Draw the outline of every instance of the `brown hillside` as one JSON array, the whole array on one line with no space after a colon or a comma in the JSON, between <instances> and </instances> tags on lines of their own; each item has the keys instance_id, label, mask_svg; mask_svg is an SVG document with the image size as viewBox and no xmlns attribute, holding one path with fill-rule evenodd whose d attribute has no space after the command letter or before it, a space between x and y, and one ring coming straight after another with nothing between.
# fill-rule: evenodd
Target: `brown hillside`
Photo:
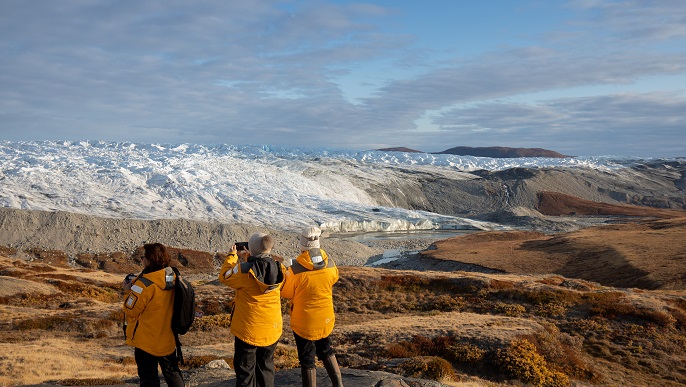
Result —
<instances>
[{"instance_id":1,"label":"brown hillside","mask_svg":"<svg viewBox=\"0 0 686 387\"><path fill-rule=\"evenodd\" d=\"M437 249L423 252L428 257L474 264L510 273L529 274L553 273L596 282L609 286L651 289L686 289L686 254L683 243L686 238L686 218L678 218L589 228L569 233L550 236L538 233L518 231L477 233L436 242Z\"/></svg>"},{"instance_id":2,"label":"brown hillside","mask_svg":"<svg viewBox=\"0 0 686 387\"><path fill-rule=\"evenodd\" d=\"M611 215L662 218L667 218L686 217L686 211L665 209L661 209L650 207L630 205L616 205L592 201L583 199L562 193L545 191L538 193L538 211L546 215L558 216L565 215Z\"/></svg>"}]
</instances>

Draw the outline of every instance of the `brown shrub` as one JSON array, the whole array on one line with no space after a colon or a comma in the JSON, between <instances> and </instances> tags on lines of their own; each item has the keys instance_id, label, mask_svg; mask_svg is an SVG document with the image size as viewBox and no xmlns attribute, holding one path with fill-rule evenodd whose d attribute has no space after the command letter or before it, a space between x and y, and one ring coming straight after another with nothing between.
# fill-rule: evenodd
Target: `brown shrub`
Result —
<instances>
[{"instance_id":1,"label":"brown shrub","mask_svg":"<svg viewBox=\"0 0 686 387\"><path fill-rule=\"evenodd\" d=\"M497 350L495 356L495 363L501 371L510 377L535 386L546 387L558 387L569 386L569 380L567 376L561 372L555 371L549 369L544 358L536 352L536 347L530 342L526 340L515 340L505 349Z\"/></svg>"},{"instance_id":2,"label":"brown shrub","mask_svg":"<svg viewBox=\"0 0 686 387\"><path fill-rule=\"evenodd\" d=\"M427 356L439 356L456 363L462 363L475 364L483 359L487 351L472 344L467 343L457 342L456 338L451 336L438 336L433 338L417 335L409 341L388 344L385 348L384 355L391 358L409 358Z\"/></svg>"},{"instance_id":3,"label":"brown shrub","mask_svg":"<svg viewBox=\"0 0 686 387\"><path fill-rule=\"evenodd\" d=\"M686 329L686 311L680 308L670 308L668 309L675 321L675 327L678 329L682 330Z\"/></svg>"},{"instance_id":4,"label":"brown shrub","mask_svg":"<svg viewBox=\"0 0 686 387\"><path fill-rule=\"evenodd\" d=\"M29 272L30 271L14 267L5 267L0 270L0 276L12 277L17 278L24 278Z\"/></svg>"},{"instance_id":5,"label":"brown shrub","mask_svg":"<svg viewBox=\"0 0 686 387\"><path fill-rule=\"evenodd\" d=\"M660 327L669 327L678 322L677 318L672 314L656 309L637 306L625 300L622 294L610 293L595 293L587 298L589 307L589 311L592 316L599 316L611 320L622 320L635 321L643 323L654 324ZM601 295L606 294L606 296Z\"/></svg>"},{"instance_id":6,"label":"brown shrub","mask_svg":"<svg viewBox=\"0 0 686 387\"><path fill-rule=\"evenodd\" d=\"M280 345L275 349L274 360L275 366L279 369L285 369L296 368L300 367L300 361L299 363L298 353L296 348L286 347Z\"/></svg>"},{"instance_id":7,"label":"brown shrub","mask_svg":"<svg viewBox=\"0 0 686 387\"><path fill-rule=\"evenodd\" d=\"M542 284L558 286L565 282L567 280L563 277L557 276L550 276L552 277L547 277L537 281L535 281Z\"/></svg>"},{"instance_id":8,"label":"brown shrub","mask_svg":"<svg viewBox=\"0 0 686 387\"><path fill-rule=\"evenodd\" d=\"M518 304L513 304L500 302L496 302L493 306L493 310L497 313L502 314L513 317L520 316L526 312L526 308L522 305Z\"/></svg>"},{"instance_id":9,"label":"brown shrub","mask_svg":"<svg viewBox=\"0 0 686 387\"><path fill-rule=\"evenodd\" d=\"M446 353L446 358L451 361L458 363L475 364L481 361L484 357L487 351L476 346L468 343L458 343L448 346Z\"/></svg>"},{"instance_id":10,"label":"brown shrub","mask_svg":"<svg viewBox=\"0 0 686 387\"><path fill-rule=\"evenodd\" d=\"M557 304L560 305L572 305L577 303L579 298L577 294L564 290L542 290L538 289L534 290L530 290L519 288L513 288L511 289L502 289L494 292L487 296L491 299L517 301L537 305Z\"/></svg>"},{"instance_id":11,"label":"brown shrub","mask_svg":"<svg viewBox=\"0 0 686 387\"><path fill-rule=\"evenodd\" d=\"M57 330L69 332L79 330L79 325L77 319L73 316L49 316L43 317L29 318L13 322L12 327L15 330L43 330L52 331Z\"/></svg>"},{"instance_id":12,"label":"brown shrub","mask_svg":"<svg viewBox=\"0 0 686 387\"><path fill-rule=\"evenodd\" d=\"M400 364L400 368L404 373L405 375L417 378L428 379L439 381L453 381L457 379L455 372L451 364L446 360L439 357L431 356L426 357L416 357L408 360Z\"/></svg>"},{"instance_id":13,"label":"brown shrub","mask_svg":"<svg viewBox=\"0 0 686 387\"><path fill-rule=\"evenodd\" d=\"M583 339L577 336L572 336L566 333L561 333L555 324L544 324L546 330L529 335L521 336L520 339L526 340L532 343L549 364L553 365L566 373L579 379L597 382L600 376L591 364L587 364L583 359Z\"/></svg>"},{"instance_id":14,"label":"brown shrub","mask_svg":"<svg viewBox=\"0 0 686 387\"><path fill-rule=\"evenodd\" d=\"M18 249L7 246L0 246L0 256L3 256L8 257L16 254Z\"/></svg>"},{"instance_id":15,"label":"brown shrub","mask_svg":"<svg viewBox=\"0 0 686 387\"><path fill-rule=\"evenodd\" d=\"M121 294L113 288L87 284L77 281L71 281L54 278L50 278L45 281L54 286L61 291L70 295L92 299L107 303L119 302L121 299Z\"/></svg>"},{"instance_id":16,"label":"brown shrub","mask_svg":"<svg viewBox=\"0 0 686 387\"><path fill-rule=\"evenodd\" d=\"M231 305L233 300L223 297L221 299L217 298L205 299L199 302L198 305L199 309L202 310L204 315L216 315L229 313L230 314L232 310Z\"/></svg>"},{"instance_id":17,"label":"brown shrub","mask_svg":"<svg viewBox=\"0 0 686 387\"><path fill-rule=\"evenodd\" d=\"M625 297L623 293L615 291L603 291L599 292L595 292L585 293L582 296L582 300L588 304L594 306L604 306L622 301Z\"/></svg>"},{"instance_id":18,"label":"brown shrub","mask_svg":"<svg viewBox=\"0 0 686 387\"><path fill-rule=\"evenodd\" d=\"M217 315L206 315L195 319L191 330L196 330L205 331L210 329L213 327L222 327L226 328L230 327L231 314L219 314Z\"/></svg>"},{"instance_id":19,"label":"brown shrub","mask_svg":"<svg viewBox=\"0 0 686 387\"><path fill-rule=\"evenodd\" d=\"M553 317L560 317L565 315L567 311L567 308L565 304L556 302L545 304L538 304L533 307L532 310L533 313L540 316Z\"/></svg>"},{"instance_id":20,"label":"brown shrub","mask_svg":"<svg viewBox=\"0 0 686 387\"><path fill-rule=\"evenodd\" d=\"M21 266L26 269L32 272L37 273L55 272L57 269L49 265L40 263L32 262L29 264L27 264L23 262L14 262L15 266Z\"/></svg>"},{"instance_id":21,"label":"brown shrub","mask_svg":"<svg viewBox=\"0 0 686 387\"><path fill-rule=\"evenodd\" d=\"M590 319L577 319L569 321L565 325L569 331L574 332L579 332L583 333L588 332L604 333L611 332L612 328L609 324L607 320L596 318L592 318Z\"/></svg>"},{"instance_id":22,"label":"brown shrub","mask_svg":"<svg viewBox=\"0 0 686 387\"><path fill-rule=\"evenodd\" d=\"M98 269L100 266L99 260L96 259L94 254L86 253L78 253L75 259L75 263L89 269Z\"/></svg>"},{"instance_id":23,"label":"brown shrub","mask_svg":"<svg viewBox=\"0 0 686 387\"><path fill-rule=\"evenodd\" d=\"M424 309L425 310L454 311L460 310L464 306L464 302L462 298L449 295L450 294L442 294L426 301Z\"/></svg>"},{"instance_id":24,"label":"brown shrub","mask_svg":"<svg viewBox=\"0 0 686 387\"><path fill-rule=\"evenodd\" d=\"M491 279L489 285L489 289L494 290L512 289L516 286L515 285L512 281L506 281L494 279Z\"/></svg>"},{"instance_id":25,"label":"brown shrub","mask_svg":"<svg viewBox=\"0 0 686 387\"><path fill-rule=\"evenodd\" d=\"M121 309L118 309L111 311L108 316L108 320L119 322L120 321L124 321L125 317L124 311Z\"/></svg>"},{"instance_id":26,"label":"brown shrub","mask_svg":"<svg viewBox=\"0 0 686 387\"><path fill-rule=\"evenodd\" d=\"M42 260L46 263L57 266L65 267L69 267L69 258L65 252L57 250L44 250L36 248L31 248L25 251L28 254L32 255L36 258Z\"/></svg>"},{"instance_id":27,"label":"brown shrub","mask_svg":"<svg viewBox=\"0 0 686 387\"><path fill-rule=\"evenodd\" d=\"M385 290L400 290L408 292L417 292L428 284L429 282L428 278L423 278L416 275L406 274L408 275L385 275L375 282L377 286Z\"/></svg>"},{"instance_id":28,"label":"brown shrub","mask_svg":"<svg viewBox=\"0 0 686 387\"><path fill-rule=\"evenodd\" d=\"M29 318L12 322L12 329L21 331L30 330L36 330L53 331L69 333L76 333L85 338L102 338L120 332L117 328L117 323L109 319L95 318L85 318L66 315L68 316L52 316Z\"/></svg>"},{"instance_id":29,"label":"brown shrub","mask_svg":"<svg viewBox=\"0 0 686 387\"><path fill-rule=\"evenodd\" d=\"M421 356L432 356L438 354L437 347L433 339L419 335L415 335L410 342L406 341L398 343L389 344L386 348L386 356L394 358L403 358ZM444 345L442 349L446 349Z\"/></svg>"},{"instance_id":30,"label":"brown shrub","mask_svg":"<svg viewBox=\"0 0 686 387\"><path fill-rule=\"evenodd\" d=\"M419 356L419 354L414 347L409 346L405 343L392 343L387 345L384 349L384 355L390 358L408 358L412 357Z\"/></svg>"},{"instance_id":31,"label":"brown shrub","mask_svg":"<svg viewBox=\"0 0 686 387\"><path fill-rule=\"evenodd\" d=\"M26 307L37 307L47 305L51 305L56 303L64 296L61 294L35 294L37 293L26 294L22 293L11 296L0 297L0 304L6 305L10 305Z\"/></svg>"}]
</instances>

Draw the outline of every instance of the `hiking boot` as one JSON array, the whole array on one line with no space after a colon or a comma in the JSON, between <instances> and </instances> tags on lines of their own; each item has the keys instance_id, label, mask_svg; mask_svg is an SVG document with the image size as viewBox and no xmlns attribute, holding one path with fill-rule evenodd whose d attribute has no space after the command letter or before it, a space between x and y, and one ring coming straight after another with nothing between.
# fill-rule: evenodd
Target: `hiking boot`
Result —
<instances>
[{"instance_id":1,"label":"hiking boot","mask_svg":"<svg viewBox=\"0 0 686 387\"><path fill-rule=\"evenodd\" d=\"M342 377L340 369L336 359L335 355L332 355L322 361L331 380L333 387L343 387Z\"/></svg>"},{"instance_id":2,"label":"hiking boot","mask_svg":"<svg viewBox=\"0 0 686 387\"><path fill-rule=\"evenodd\" d=\"M316 368L301 368L302 382L302 386L305 387L316 387Z\"/></svg>"}]
</instances>

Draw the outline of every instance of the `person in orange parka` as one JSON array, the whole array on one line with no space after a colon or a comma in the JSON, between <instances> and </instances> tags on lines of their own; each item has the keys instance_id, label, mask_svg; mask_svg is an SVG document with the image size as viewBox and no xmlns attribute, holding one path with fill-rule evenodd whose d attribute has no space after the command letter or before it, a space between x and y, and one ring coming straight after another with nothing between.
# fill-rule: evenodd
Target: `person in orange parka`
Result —
<instances>
[{"instance_id":1,"label":"person in orange parka","mask_svg":"<svg viewBox=\"0 0 686 387\"><path fill-rule=\"evenodd\" d=\"M280 262L274 260L270 253L274 245L273 237L258 232L250 237L247 250L237 251L235 244L220 269L219 280L229 287L235 289L235 294L230 329L235 338L234 347L234 365L237 386L251 386L274 387L274 365L273 358L278 340L281 336L283 324L282 320L280 291L285 280L285 269Z\"/></svg>"},{"instance_id":2,"label":"person in orange parka","mask_svg":"<svg viewBox=\"0 0 686 387\"><path fill-rule=\"evenodd\" d=\"M321 230L316 227L306 227L299 236L299 241L301 253L287 270L285 283L280 296L291 300L291 313L290 324L294 334L301 368L302 380L302 385L306 387L316 387L316 376L315 355L322 361L325 367L334 387L342 387L342 376L329 337L334 328L335 318L332 294L332 288L339 278L339 272L333 260L320 247Z\"/></svg>"},{"instance_id":3,"label":"person in orange parka","mask_svg":"<svg viewBox=\"0 0 686 387\"><path fill-rule=\"evenodd\" d=\"M176 275L169 266L171 259L164 245L158 243L144 244L143 271L136 279L130 282L124 281L123 286L126 293L123 308L126 320L126 344L135 347L134 354L140 380L140 387L159 386L158 365L161 369L166 382L169 387L183 387L184 383L181 372L178 366L178 358L176 352L176 342L171 326L174 298L174 287L176 280Z\"/></svg>"}]
</instances>

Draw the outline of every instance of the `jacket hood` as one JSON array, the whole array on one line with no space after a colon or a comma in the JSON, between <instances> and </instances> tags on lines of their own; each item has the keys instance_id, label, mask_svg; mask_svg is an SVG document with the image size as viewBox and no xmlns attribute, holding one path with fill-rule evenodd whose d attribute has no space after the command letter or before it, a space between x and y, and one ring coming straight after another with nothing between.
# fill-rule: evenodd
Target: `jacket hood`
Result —
<instances>
[{"instance_id":1,"label":"jacket hood","mask_svg":"<svg viewBox=\"0 0 686 387\"><path fill-rule=\"evenodd\" d=\"M176 275L171 267L167 267L160 270L146 273L144 270L143 276L152 282L162 290L169 290L173 289L176 282Z\"/></svg>"},{"instance_id":2,"label":"jacket hood","mask_svg":"<svg viewBox=\"0 0 686 387\"><path fill-rule=\"evenodd\" d=\"M326 253L322 250L318 248L315 248L302 252L296 259L297 262L304 267L309 270L316 270L321 269L327 267L328 261L328 257Z\"/></svg>"},{"instance_id":3,"label":"jacket hood","mask_svg":"<svg viewBox=\"0 0 686 387\"><path fill-rule=\"evenodd\" d=\"M275 261L268 255L259 255L257 256L248 258L248 262L251 266L249 272L254 276L263 292L265 293L274 289L284 281L284 276L283 271L279 263Z\"/></svg>"}]
</instances>

